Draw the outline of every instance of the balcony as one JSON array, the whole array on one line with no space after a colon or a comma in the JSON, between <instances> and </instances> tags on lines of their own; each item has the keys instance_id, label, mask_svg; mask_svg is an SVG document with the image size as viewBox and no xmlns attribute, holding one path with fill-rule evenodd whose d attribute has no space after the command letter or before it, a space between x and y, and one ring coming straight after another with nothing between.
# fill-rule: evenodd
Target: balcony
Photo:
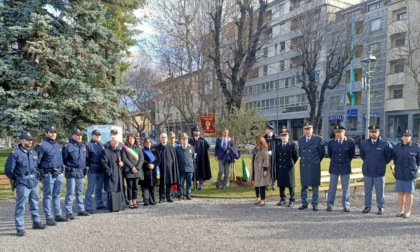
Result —
<instances>
[{"instance_id":1,"label":"balcony","mask_svg":"<svg viewBox=\"0 0 420 252\"><path fill-rule=\"evenodd\" d=\"M385 104L385 108L383 109L387 112L392 111L398 111L405 110L405 99L403 98L399 98L401 99L390 99L386 100Z\"/></svg>"},{"instance_id":2,"label":"balcony","mask_svg":"<svg viewBox=\"0 0 420 252\"><path fill-rule=\"evenodd\" d=\"M405 84L406 76L406 74L402 72L403 73L397 73L389 74L386 79L387 87L397 85L401 85Z\"/></svg>"}]
</instances>

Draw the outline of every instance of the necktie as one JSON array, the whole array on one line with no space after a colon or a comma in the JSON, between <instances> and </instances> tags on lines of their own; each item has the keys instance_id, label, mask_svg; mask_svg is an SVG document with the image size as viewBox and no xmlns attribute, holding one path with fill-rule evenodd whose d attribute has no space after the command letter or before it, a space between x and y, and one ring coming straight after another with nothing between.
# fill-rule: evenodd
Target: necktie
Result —
<instances>
[{"instance_id":1,"label":"necktie","mask_svg":"<svg viewBox=\"0 0 420 252\"><path fill-rule=\"evenodd\" d=\"M223 149L226 149L227 145L226 143L226 139L223 139L222 141L222 145Z\"/></svg>"},{"instance_id":2,"label":"necktie","mask_svg":"<svg viewBox=\"0 0 420 252\"><path fill-rule=\"evenodd\" d=\"M306 142L309 142L309 138L306 138Z\"/></svg>"},{"instance_id":3,"label":"necktie","mask_svg":"<svg viewBox=\"0 0 420 252\"><path fill-rule=\"evenodd\" d=\"M283 149L284 148L286 144L284 142L282 145Z\"/></svg>"},{"instance_id":4,"label":"necktie","mask_svg":"<svg viewBox=\"0 0 420 252\"><path fill-rule=\"evenodd\" d=\"M341 145L343 140L339 140L339 144Z\"/></svg>"},{"instance_id":5,"label":"necktie","mask_svg":"<svg viewBox=\"0 0 420 252\"><path fill-rule=\"evenodd\" d=\"M376 141L372 141L372 144L375 145Z\"/></svg>"}]
</instances>

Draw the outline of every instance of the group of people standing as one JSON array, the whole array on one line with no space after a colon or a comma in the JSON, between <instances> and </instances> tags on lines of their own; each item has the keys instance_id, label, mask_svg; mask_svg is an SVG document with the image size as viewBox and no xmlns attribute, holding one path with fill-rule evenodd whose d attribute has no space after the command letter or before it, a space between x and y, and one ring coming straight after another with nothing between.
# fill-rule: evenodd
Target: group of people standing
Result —
<instances>
[{"instance_id":1,"label":"group of people standing","mask_svg":"<svg viewBox=\"0 0 420 252\"><path fill-rule=\"evenodd\" d=\"M191 192L192 178L195 177L200 183L199 189L204 188L204 181L210 179L211 175L207 141L200 137L200 130L197 126L193 130L193 136L190 140L186 133L181 134L181 144L176 147L171 136L168 143L166 133L160 134L160 143L153 149L151 138L145 138L141 147L139 135L127 134L124 145L117 140L118 130L111 130L111 140L105 144L101 142L101 132L97 130L92 130L92 139L86 144L82 143L82 132L78 129L73 129L69 142L63 146L56 141L57 131L53 126L46 126L45 131L45 138L32 150L33 138L30 133L24 132L19 137L20 144L9 156L5 165L5 174L11 180L12 186L16 188L16 195L15 224L18 236L25 236L24 223L25 204L29 200L30 211L34 229L44 229L48 226L55 226L57 222L65 222L76 219L73 213L73 198L76 198L77 216L88 216L93 213L94 202L92 197L94 193L96 210L107 210L114 212L123 210L127 207L132 208L138 208L138 184L143 195L144 206L155 205L155 187L159 185L159 202L173 202L172 186L178 186L180 199L191 200ZM38 195L39 191L38 180L42 182L42 189L43 195L42 202L47 224L41 224L38 203ZM63 213L60 202L61 192L64 180L66 179L65 213ZM84 178L89 177L84 201L83 194ZM105 201L102 196L103 190L108 193ZM188 185L184 191L184 181Z\"/></svg>"},{"instance_id":2,"label":"group of people standing","mask_svg":"<svg viewBox=\"0 0 420 252\"><path fill-rule=\"evenodd\" d=\"M261 206L265 205L265 191L271 185L274 191L273 181L277 179L277 184L280 189L280 201L276 204L280 206L286 205L290 207L294 205L295 197L295 165L300 157L301 206L297 209L303 210L308 208L308 188L312 187L312 196L311 203L313 211L318 211L319 187L321 183L321 163L327 151L330 158L329 170L330 180L327 202L327 211L333 210L338 181L340 177L343 192L342 205L344 212L350 212L350 185L351 163L355 155L356 144L353 139L346 137L344 126L334 126L335 138L328 141L326 149L324 139L313 133L313 126L307 122L303 128L305 134L298 140L297 144L289 140L289 132L287 128L283 128L280 132L280 138L273 133L273 127L267 123L264 137L259 136L255 137L255 147L252 157L251 179L256 191L256 204ZM406 130L401 138L401 142L394 146L389 142L380 137L380 127L372 124L369 128L369 138L363 140L360 146L360 156L363 161L362 167L365 199L363 213L371 212L373 189L375 187L377 207L379 216L384 213L385 197L384 198L386 165L393 160L395 166L394 175L396 179L396 189L398 195L399 212L396 217L410 218L415 188L415 183L420 165L420 146L412 141L412 134L410 130ZM286 187L289 191L289 203L287 204L285 192Z\"/></svg>"}]
</instances>

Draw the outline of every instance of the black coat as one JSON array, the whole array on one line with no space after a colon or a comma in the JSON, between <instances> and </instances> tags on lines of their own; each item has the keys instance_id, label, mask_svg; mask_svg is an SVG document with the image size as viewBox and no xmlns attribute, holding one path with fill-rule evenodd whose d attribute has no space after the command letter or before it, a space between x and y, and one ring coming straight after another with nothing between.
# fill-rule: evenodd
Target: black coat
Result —
<instances>
[{"instance_id":1,"label":"black coat","mask_svg":"<svg viewBox=\"0 0 420 252\"><path fill-rule=\"evenodd\" d=\"M169 144L165 145L160 144L156 146L156 150L159 154L160 162L159 168L160 166L160 183L170 185L175 184L179 184L180 180L180 178L177 158L175 150L175 148Z\"/></svg>"},{"instance_id":2,"label":"black coat","mask_svg":"<svg viewBox=\"0 0 420 252\"><path fill-rule=\"evenodd\" d=\"M123 177L122 172L118 165L118 162L121 161L121 148L112 149L110 145L104 149L104 152L101 161L102 166L104 170L105 175L104 182L104 187L106 191L111 192L118 192L123 191Z\"/></svg>"},{"instance_id":3,"label":"black coat","mask_svg":"<svg viewBox=\"0 0 420 252\"><path fill-rule=\"evenodd\" d=\"M207 141L203 138L199 137L197 141L193 138L189 139L189 144L194 147L195 153L197 154L196 161L197 172L196 175L197 180L201 179L206 180L211 179L212 177L210 165L209 154L208 156L209 145Z\"/></svg>"},{"instance_id":4,"label":"black coat","mask_svg":"<svg viewBox=\"0 0 420 252\"><path fill-rule=\"evenodd\" d=\"M305 135L298 140L299 150L300 162L300 166L301 186L320 186L321 170L321 166L320 164L325 154L325 149L324 140L318 136L312 135L311 139L307 143Z\"/></svg>"},{"instance_id":5,"label":"black coat","mask_svg":"<svg viewBox=\"0 0 420 252\"><path fill-rule=\"evenodd\" d=\"M160 160L158 152L155 150L151 150L152 154L154 155L156 159L152 162L151 162L149 157L147 154L143 153L144 155L143 169L144 173L144 180L139 180L140 185L150 187L160 185L159 180L157 177L157 168L160 164ZM153 164L154 167L151 171L148 167L149 164ZM148 149L144 147L143 152Z\"/></svg>"},{"instance_id":6,"label":"black coat","mask_svg":"<svg viewBox=\"0 0 420 252\"><path fill-rule=\"evenodd\" d=\"M298 151L296 144L292 142L288 142L283 148L282 143L277 144L275 147L275 151L272 158L275 162L276 173L277 177L276 177L279 187L286 187L295 188L295 164L299 158Z\"/></svg>"},{"instance_id":7,"label":"black coat","mask_svg":"<svg viewBox=\"0 0 420 252\"><path fill-rule=\"evenodd\" d=\"M141 176L141 170L144 160L143 153L140 147L136 146L132 146L137 153L139 154L137 162L136 160L128 151L127 149L131 147L127 146L124 146L122 150L121 157L122 155L122 160L124 163L124 169L125 177L128 178L140 178ZM138 173L133 173L132 170L133 167L137 169Z\"/></svg>"}]
</instances>

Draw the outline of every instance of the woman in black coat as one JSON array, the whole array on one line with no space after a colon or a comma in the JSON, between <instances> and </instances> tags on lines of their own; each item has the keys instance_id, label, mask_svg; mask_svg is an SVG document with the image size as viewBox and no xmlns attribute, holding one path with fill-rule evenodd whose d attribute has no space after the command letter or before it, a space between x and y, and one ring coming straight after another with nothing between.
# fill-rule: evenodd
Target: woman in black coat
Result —
<instances>
[{"instance_id":1,"label":"woman in black coat","mask_svg":"<svg viewBox=\"0 0 420 252\"><path fill-rule=\"evenodd\" d=\"M124 164L124 170L127 186L127 199L129 202L129 208L138 208L137 201L137 188L139 180L142 176L142 167L144 160L143 153L136 139L133 134L128 134L126 138L125 146L123 147L122 154L122 160Z\"/></svg>"},{"instance_id":2,"label":"woman in black coat","mask_svg":"<svg viewBox=\"0 0 420 252\"><path fill-rule=\"evenodd\" d=\"M152 205L156 205L155 198L155 186L159 185L160 173L159 165L160 163L160 158L158 152L154 150L150 147L152 146L152 142L150 138L145 138L143 146L144 146L143 150L144 158L143 168L144 174L144 179L140 180L140 184L142 188L144 195L144 206Z\"/></svg>"}]
</instances>

